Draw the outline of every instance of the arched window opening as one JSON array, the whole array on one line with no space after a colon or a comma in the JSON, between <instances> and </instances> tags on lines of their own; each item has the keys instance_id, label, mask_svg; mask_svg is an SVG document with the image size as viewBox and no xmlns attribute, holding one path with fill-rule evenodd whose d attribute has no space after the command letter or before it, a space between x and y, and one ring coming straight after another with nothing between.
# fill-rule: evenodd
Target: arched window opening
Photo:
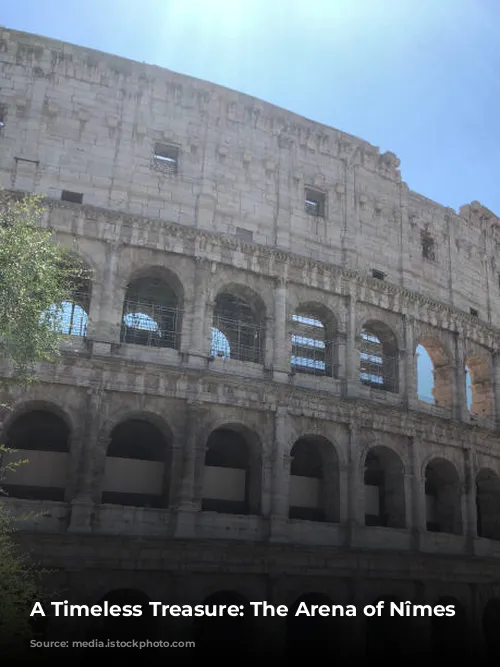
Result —
<instances>
[{"instance_id":1,"label":"arched window opening","mask_svg":"<svg viewBox=\"0 0 500 667\"><path fill-rule=\"evenodd\" d=\"M121 608L128 604L132 607L138 605L142 611L142 616L115 616L109 615L93 619L87 632L87 641L96 640L105 642L110 641L125 641L131 638L144 641L158 639L160 630L158 619L153 616L153 608L149 605L150 599L146 594L141 591L130 589L119 589L108 592L97 604L102 607L106 601L110 609L113 604Z\"/></svg>"},{"instance_id":2,"label":"arched window opening","mask_svg":"<svg viewBox=\"0 0 500 667\"><path fill-rule=\"evenodd\" d=\"M416 350L417 360L417 389L418 399L423 402L434 404L441 407L451 409L453 402L453 376L454 368L450 365L448 356L442 346L435 341L430 339L424 341L418 345Z\"/></svg>"},{"instance_id":3,"label":"arched window opening","mask_svg":"<svg viewBox=\"0 0 500 667\"><path fill-rule=\"evenodd\" d=\"M291 365L294 372L332 377L336 377L336 354L335 335L337 327L334 320L329 313L314 306L302 306L292 317L292 346Z\"/></svg>"},{"instance_id":4,"label":"arched window opening","mask_svg":"<svg viewBox=\"0 0 500 667\"><path fill-rule=\"evenodd\" d=\"M3 464L14 463L18 461L27 461L15 469L6 471L2 486L10 496L22 499L64 501L66 483L70 433L67 425L61 418L51 412L40 410L34 410L19 416L10 426L6 435L6 447L17 451L6 454Z\"/></svg>"},{"instance_id":5,"label":"arched window opening","mask_svg":"<svg viewBox=\"0 0 500 667\"><path fill-rule=\"evenodd\" d=\"M325 439L318 437L301 437L293 446L291 452L289 512L289 518L316 521L339 522L339 474L338 457L335 447Z\"/></svg>"},{"instance_id":6,"label":"arched window opening","mask_svg":"<svg viewBox=\"0 0 500 667\"><path fill-rule=\"evenodd\" d=\"M263 314L245 299L227 292L218 295L215 302L212 329L212 346L211 355L216 356L222 356L241 361L262 364L264 360L264 351L265 331Z\"/></svg>"},{"instance_id":7,"label":"arched window opening","mask_svg":"<svg viewBox=\"0 0 500 667\"><path fill-rule=\"evenodd\" d=\"M237 427L218 428L209 435L205 459L202 506L203 511L211 511L232 514L258 514L260 509L261 469L260 447L250 433L245 433Z\"/></svg>"},{"instance_id":8,"label":"arched window opening","mask_svg":"<svg viewBox=\"0 0 500 667\"><path fill-rule=\"evenodd\" d=\"M488 366L485 360L479 357L471 357L466 360L465 369L466 397L468 409L471 415L482 417L491 418L493 411L493 400L492 383Z\"/></svg>"},{"instance_id":9,"label":"arched window opening","mask_svg":"<svg viewBox=\"0 0 500 667\"><path fill-rule=\"evenodd\" d=\"M405 528L406 523L405 508L404 474L402 461L396 453L386 447L378 446L370 450L366 456L364 477L365 499L365 525L370 526L379 526L393 528Z\"/></svg>"},{"instance_id":10,"label":"arched window opening","mask_svg":"<svg viewBox=\"0 0 500 667\"><path fill-rule=\"evenodd\" d=\"M159 347L179 349L182 323L182 311L181 304L175 292L164 280L145 277L131 282L127 289L124 303L121 336L122 342L153 347Z\"/></svg>"},{"instance_id":11,"label":"arched window opening","mask_svg":"<svg viewBox=\"0 0 500 667\"><path fill-rule=\"evenodd\" d=\"M69 299L59 304L51 306L43 316L47 318L58 333L69 336L81 337L85 337L87 334L91 294L91 281L87 278L82 278L77 283Z\"/></svg>"},{"instance_id":12,"label":"arched window opening","mask_svg":"<svg viewBox=\"0 0 500 667\"><path fill-rule=\"evenodd\" d=\"M309 616L302 614L296 615L297 611L304 608L311 609L313 605L324 606L330 610L335 603L326 595L319 593L309 593L303 595L294 602L287 615L286 636L287 652L290 658L296 658L303 651L306 657L310 658L311 652L320 647L334 649L337 659L344 646L342 629L346 624L346 619L339 614L339 616L323 616L319 615ZM353 619L347 618L347 622Z\"/></svg>"},{"instance_id":13,"label":"arched window opening","mask_svg":"<svg viewBox=\"0 0 500 667\"><path fill-rule=\"evenodd\" d=\"M389 392L397 393L399 389L398 352L396 340L391 330L381 322L369 322L363 328L360 335L360 379L362 383L368 386Z\"/></svg>"},{"instance_id":14,"label":"arched window opening","mask_svg":"<svg viewBox=\"0 0 500 667\"><path fill-rule=\"evenodd\" d=\"M462 516L460 483L457 471L452 464L442 459L435 459L428 464L426 469L425 484L427 531L454 534L462 534Z\"/></svg>"},{"instance_id":15,"label":"arched window opening","mask_svg":"<svg viewBox=\"0 0 500 667\"><path fill-rule=\"evenodd\" d=\"M393 596L385 596L373 602L374 607L380 601L385 601L380 616L376 615L366 618L366 656L373 660L378 659L392 664L394 660L402 660L411 653L411 619L391 614L391 603L399 604L403 601Z\"/></svg>"},{"instance_id":16,"label":"arched window opening","mask_svg":"<svg viewBox=\"0 0 500 667\"><path fill-rule=\"evenodd\" d=\"M500 477L491 471L483 469L477 474L476 481L476 499L477 521L477 536L494 540L500 540Z\"/></svg>"},{"instance_id":17,"label":"arched window opening","mask_svg":"<svg viewBox=\"0 0 500 667\"><path fill-rule=\"evenodd\" d=\"M483 613L482 624L486 647L488 657L492 659L492 664L497 661L500 654L500 635L499 631L500 625L500 599L496 598L497 599L490 599L486 605Z\"/></svg>"},{"instance_id":18,"label":"arched window opening","mask_svg":"<svg viewBox=\"0 0 500 667\"><path fill-rule=\"evenodd\" d=\"M436 604L444 607L451 606L455 609L455 616L437 616L433 615L431 618L431 641L432 657L443 660L444 664L452 661L462 662L467 653L468 649L467 640L470 635L468 631L466 613L462 605L454 597L441 597Z\"/></svg>"},{"instance_id":19,"label":"arched window opening","mask_svg":"<svg viewBox=\"0 0 500 667\"><path fill-rule=\"evenodd\" d=\"M251 609L249 602L244 596L232 591L219 591L208 596L202 603L209 613L195 619L196 650L200 650L204 656L209 652L214 651L220 660L221 651L240 662L242 655L248 655L255 640ZM228 614L227 610L232 604L242 609L243 615L232 616Z\"/></svg>"},{"instance_id":20,"label":"arched window opening","mask_svg":"<svg viewBox=\"0 0 500 667\"><path fill-rule=\"evenodd\" d=\"M132 419L118 425L113 429L107 452L102 498L103 503L142 507L158 508L168 506L170 459L170 447L163 433L155 426L144 420Z\"/></svg>"}]
</instances>

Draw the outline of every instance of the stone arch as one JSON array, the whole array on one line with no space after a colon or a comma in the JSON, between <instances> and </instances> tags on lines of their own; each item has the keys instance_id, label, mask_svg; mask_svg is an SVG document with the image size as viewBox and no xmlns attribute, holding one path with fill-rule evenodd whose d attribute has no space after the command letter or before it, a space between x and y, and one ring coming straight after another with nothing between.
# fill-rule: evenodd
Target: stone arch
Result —
<instances>
[{"instance_id":1,"label":"stone arch","mask_svg":"<svg viewBox=\"0 0 500 667\"><path fill-rule=\"evenodd\" d=\"M121 332L121 341L146 346L179 349L182 326L182 320L184 297L184 290L181 282L177 274L166 268L153 266L148 268L144 268L133 274L126 288L123 308Z\"/></svg>"},{"instance_id":2,"label":"stone arch","mask_svg":"<svg viewBox=\"0 0 500 667\"><path fill-rule=\"evenodd\" d=\"M400 604L405 601L394 595L385 595L370 603L374 606L383 601L384 603L380 616L376 615L366 617L366 656L371 660L378 659L391 662L406 657L411 649L411 620L407 617L395 615L391 617L391 603Z\"/></svg>"},{"instance_id":3,"label":"stone arch","mask_svg":"<svg viewBox=\"0 0 500 667\"><path fill-rule=\"evenodd\" d=\"M491 598L485 606L482 617L482 625L487 654L490 659L497 661L500 654L500 635L499 631L500 625L500 598Z\"/></svg>"},{"instance_id":4,"label":"stone arch","mask_svg":"<svg viewBox=\"0 0 500 667\"><path fill-rule=\"evenodd\" d=\"M264 355L266 328L266 310L264 302L258 294L245 285L230 283L223 287L217 294L214 300L212 328L211 354L216 357L228 358L260 364L264 363Z\"/></svg>"},{"instance_id":5,"label":"stone arch","mask_svg":"<svg viewBox=\"0 0 500 667\"><path fill-rule=\"evenodd\" d=\"M102 495L102 502L114 504L145 507L168 507L170 491L170 478L172 459L172 439L170 429L156 417L149 414L133 413L127 418L117 423L111 431L107 449Z\"/></svg>"},{"instance_id":6,"label":"stone arch","mask_svg":"<svg viewBox=\"0 0 500 667\"><path fill-rule=\"evenodd\" d=\"M241 423L230 422L221 425L212 430L207 440L203 476L202 510L236 514L259 514L261 505L262 463L262 445L256 432Z\"/></svg>"},{"instance_id":7,"label":"stone arch","mask_svg":"<svg viewBox=\"0 0 500 667\"><path fill-rule=\"evenodd\" d=\"M300 304L292 315L292 325L291 340L292 344L291 367L294 372L333 377L337 377L338 359L337 341L338 325L337 319L333 313L323 305L315 302L305 302Z\"/></svg>"},{"instance_id":8,"label":"stone arch","mask_svg":"<svg viewBox=\"0 0 500 667\"><path fill-rule=\"evenodd\" d=\"M56 406L40 401L32 401L18 408L11 417L4 430L6 447L14 451L5 454L2 463L5 468L3 488L11 496L24 499L62 501L65 497L69 459L71 432L68 419L63 418L63 412ZM25 461L20 466L16 466L16 462Z\"/></svg>"},{"instance_id":9,"label":"stone arch","mask_svg":"<svg viewBox=\"0 0 500 667\"><path fill-rule=\"evenodd\" d=\"M231 590L220 590L209 595L201 604L205 606L207 614L195 619L195 629L196 649L201 649L203 655L212 650L218 653L219 657L222 649L227 658L227 651L233 657L239 659L248 652L254 638L254 624L252 618L252 612L248 599L239 593ZM232 605L242 611L244 615L229 615L227 607ZM223 610L222 605L227 605Z\"/></svg>"},{"instance_id":10,"label":"stone arch","mask_svg":"<svg viewBox=\"0 0 500 667\"><path fill-rule=\"evenodd\" d=\"M467 405L471 415L488 418L492 416L493 412L493 395L491 374L491 370L489 364L482 356L472 354L465 359L465 376L467 399Z\"/></svg>"},{"instance_id":11,"label":"stone arch","mask_svg":"<svg viewBox=\"0 0 500 667\"><path fill-rule=\"evenodd\" d=\"M449 353L441 343L432 337L422 337L416 347L417 393L419 400L431 403L444 408L451 409L453 405L454 383L454 369L451 362Z\"/></svg>"},{"instance_id":12,"label":"stone arch","mask_svg":"<svg viewBox=\"0 0 500 667\"><path fill-rule=\"evenodd\" d=\"M93 272L90 265L78 254L71 251L68 256L69 260L73 262L75 266L81 270L81 276L75 280L71 294L68 295L68 299L59 304L55 304L48 309L47 315L59 333L70 336L81 337L86 337L89 322L90 304L92 296L92 276Z\"/></svg>"},{"instance_id":13,"label":"stone arch","mask_svg":"<svg viewBox=\"0 0 500 667\"><path fill-rule=\"evenodd\" d=\"M91 622L87 631L87 640L96 640L107 642L108 640L123 641L133 638L139 641L154 640L159 637L160 629L158 618L153 616L153 609L149 604L151 600L147 594L140 590L124 588L112 590L105 594L96 604L103 606L106 601L109 606L118 604L122 609L126 605L130 606L132 615L128 616L123 615L115 617L110 615L97 618ZM141 616L136 612L142 611Z\"/></svg>"},{"instance_id":14,"label":"stone arch","mask_svg":"<svg viewBox=\"0 0 500 667\"><path fill-rule=\"evenodd\" d=\"M441 458L433 458L427 464L425 468L426 521L428 530L432 532L440 532L460 535L463 531L461 496L461 487L460 478L456 468L451 462Z\"/></svg>"},{"instance_id":15,"label":"stone arch","mask_svg":"<svg viewBox=\"0 0 500 667\"><path fill-rule=\"evenodd\" d=\"M500 541L500 476L491 470L483 468L476 474L476 500L477 522L477 536Z\"/></svg>"},{"instance_id":16,"label":"stone arch","mask_svg":"<svg viewBox=\"0 0 500 667\"><path fill-rule=\"evenodd\" d=\"M394 393L399 393L399 356L397 337L391 328L386 324L378 320L368 320L362 326L359 337L360 351L360 381L367 386Z\"/></svg>"},{"instance_id":17,"label":"stone arch","mask_svg":"<svg viewBox=\"0 0 500 667\"><path fill-rule=\"evenodd\" d=\"M339 457L335 445L322 435L303 435L296 440L291 449L289 514L290 519L303 519L316 521L339 522L340 518L340 498Z\"/></svg>"},{"instance_id":18,"label":"stone arch","mask_svg":"<svg viewBox=\"0 0 500 667\"><path fill-rule=\"evenodd\" d=\"M467 618L466 611L462 604L455 598L450 596L444 596L437 600L436 605L440 605L444 607L453 606L455 612L455 616L439 616L433 615L431 618L431 645L432 657L445 661L449 661L453 660L462 661L464 656L466 656L468 647L467 642L468 635Z\"/></svg>"},{"instance_id":19,"label":"stone arch","mask_svg":"<svg viewBox=\"0 0 500 667\"><path fill-rule=\"evenodd\" d=\"M381 526L401 529L406 527L405 486L403 461L393 449L378 444L367 451L364 461L365 520L366 526Z\"/></svg>"},{"instance_id":20,"label":"stone arch","mask_svg":"<svg viewBox=\"0 0 500 667\"><path fill-rule=\"evenodd\" d=\"M324 593L310 592L302 595L293 602L289 607L286 623L286 637L287 651L292 658L302 651L309 653L320 645L326 648L335 648L337 658L341 640L342 618L330 615L326 616L318 614L311 616L296 614L298 610L306 608L311 611L314 605L331 609L334 603L330 597Z\"/></svg>"}]
</instances>

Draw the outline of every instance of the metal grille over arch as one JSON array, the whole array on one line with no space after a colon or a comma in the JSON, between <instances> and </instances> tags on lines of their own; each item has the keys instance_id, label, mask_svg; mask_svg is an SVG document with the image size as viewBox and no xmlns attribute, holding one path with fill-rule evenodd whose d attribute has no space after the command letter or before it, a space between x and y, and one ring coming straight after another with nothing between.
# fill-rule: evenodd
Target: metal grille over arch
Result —
<instances>
[{"instance_id":1,"label":"metal grille over arch","mask_svg":"<svg viewBox=\"0 0 500 667\"><path fill-rule=\"evenodd\" d=\"M211 433L207 441L203 480L203 489L202 510L234 514L260 514L261 484L261 446L256 435L247 428L237 424L233 424L218 428Z\"/></svg>"},{"instance_id":2,"label":"metal grille over arch","mask_svg":"<svg viewBox=\"0 0 500 667\"><path fill-rule=\"evenodd\" d=\"M292 316L292 327L291 340L292 344L291 367L294 372L333 377L337 376L337 351L336 346L337 324L332 314L322 306L315 304L303 304Z\"/></svg>"},{"instance_id":3,"label":"metal grille over arch","mask_svg":"<svg viewBox=\"0 0 500 667\"><path fill-rule=\"evenodd\" d=\"M68 299L59 304L51 306L48 310L46 314L56 330L63 335L79 337L84 337L87 335L91 297L92 292L91 269L78 257L73 257L72 261L75 267L75 270L78 275L74 280L71 292Z\"/></svg>"},{"instance_id":4,"label":"metal grille over arch","mask_svg":"<svg viewBox=\"0 0 500 667\"><path fill-rule=\"evenodd\" d=\"M179 349L182 324L182 302L176 291L165 278L158 277L155 272L150 276L146 276L135 279L128 285L124 301L121 334L121 342L154 347Z\"/></svg>"},{"instance_id":5,"label":"metal grille over arch","mask_svg":"<svg viewBox=\"0 0 500 667\"><path fill-rule=\"evenodd\" d=\"M229 358L241 361L260 364L264 363L265 325L265 309L259 298L248 290L236 286L232 289L228 288L217 295L214 306L212 328L211 354L215 357Z\"/></svg>"},{"instance_id":6,"label":"metal grille over arch","mask_svg":"<svg viewBox=\"0 0 500 667\"><path fill-rule=\"evenodd\" d=\"M171 458L171 447L166 435L158 427L143 419L131 419L117 425L113 430L107 452L102 497L102 502L107 503L143 507L164 507L168 505Z\"/></svg>"},{"instance_id":7,"label":"metal grille over arch","mask_svg":"<svg viewBox=\"0 0 500 667\"><path fill-rule=\"evenodd\" d=\"M51 411L36 409L22 414L13 421L6 432L6 447L17 451L6 454L3 464L27 461L16 469L6 471L3 486L9 495L17 498L60 501L64 500L69 459L70 429L62 418Z\"/></svg>"},{"instance_id":8,"label":"metal grille over arch","mask_svg":"<svg viewBox=\"0 0 500 667\"><path fill-rule=\"evenodd\" d=\"M292 519L300 519L316 521L338 522L340 513L339 470L339 464L337 452L333 444L321 436L304 436L295 442L291 450L289 516Z\"/></svg>"},{"instance_id":9,"label":"metal grille over arch","mask_svg":"<svg viewBox=\"0 0 500 667\"><path fill-rule=\"evenodd\" d=\"M395 393L399 392L399 365L397 340L391 329L385 324L379 321L372 320L364 324L359 337L360 359L360 380L365 385L385 391Z\"/></svg>"}]
</instances>

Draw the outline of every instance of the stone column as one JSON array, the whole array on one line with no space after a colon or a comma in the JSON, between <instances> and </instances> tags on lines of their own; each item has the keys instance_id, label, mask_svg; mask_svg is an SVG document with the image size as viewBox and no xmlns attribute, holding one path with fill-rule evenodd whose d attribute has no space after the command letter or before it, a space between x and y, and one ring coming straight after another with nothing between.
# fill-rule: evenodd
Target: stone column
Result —
<instances>
[{"instance_id":1,"label":"stone column","mask_svg":"<svg viewBox=\"0 0 500 667\"><path fill-rule=\"evenodd\" d=\"M77 475L77 480L75 486L75 495L71 501L71 517L68 532L89 532L91 528L91 516L94 510L94 504L100 501L95 495L95 458L99 456L98 437L100 426L100 417L103 400L103 392L101 388L87 390L87 394L86 427L78 449L79 455Z\"/></svg>"},{"instance_id":2,"label":"stone column","mask_svg":"<svg viewBox=\"0 0 500 667\"><path fill-rule=\"evenodd\" d=\"M405 350L404 361L405 393L406 405L411 407L416 405L418 401L417 374L416 353L415 328L414 318L405 316L403 320L404 326Z\"/></svg>"},{"instance_id":3,"label":"stone column","mask_svg":"<svg viewBox=\"0 0 500 667\"><path fill-rule=\"evenodd\" d=\"M277 380L286 381L290 372L290 359L291 353L287 322L287 292L286 279L278 279L274 293L274 310L275 314L274 321L274 359L273 363L274 379Z\"/></svg>"},{"instance_id":4,"label":"stone column","mask_svg":"<svg viewBox=\"0 0 500 667\"><path fill-rule=\"evenodd\" d=\"M360 368L359 363L359 355L357 347L356 332L356 286L353 284L348 287L349 293L347 307L347 312L346 333L347 337L346 344L346 388L345 392L347 396L355 396L358 392Z\"/></svg>"},{"instance_id":5,"label":"stone column","mask_svg":"<svg viewBox=\"0 0 500 667\"><path fill-rule=\"evenodd\" d=\"M289 506L289 485L291 457L286 453L287 433L287 422L288 418L286 408L282 407L278 407L275 413L275 432L274 447L272 459L272 511L271 520L270 539L274 541L286 541L287 537L287 530Z\"/></svg>"},{"instance_id":6,"label":"stone column","mask_svg":"<svg viewBox=\"0 0 500 667\"><path fill-rule=\"evenodd\" d=\"M116 343L120 341L121 320L123 304L117 304L116 299L119 292L117 282L120 254L122 244L114 241L108 241L106 245L107 252L106 255L106 267L102 281L100 297L100 303L98 309L91 305L92 313L98 312L98 321L92 323L89 338L94 339L94 345L95 351L110 351L106 349L100 350L99 346L106 346L112 343Z\"/></svg>"},{"instance_id":7,"label":"stone column","mask_svg":"<svg viewBox=\"0 0 500 667\"><path fill-rule=\"evenodd\" d=\"M197 356L208 356L210 352L211 341L205 337L206 327L206 311L210 273L210 263L202 258L196 257L195 259L196 263L194 285L194 297L192 305L190 328L190 335L183 336L182 350L189 350L190 355ZM184 345L184 338L186 338L186 342Z\"/></svg>"},{"instance_id":8,"label":"stone column","mask_svg":"<svg viewBox=\"0 0 500 667\"><path fill-rule=\"evenodd\" d=\"M182 467L182 472L177 505L177 521L175 533L175 537L194 537L196 513L200 511L201 501L198 492L198 479L200 471L197 464L201 452L198 437L205 413L204 404L188 401L186 406L185 423L185 434L183 446Z\"/></svg>"},{"instance_id":9,"label":"stone column","mask_svg":"<svg viewBox=\"0 0 500 667\"><path fill-rule=\"evenodd\" d=\"M453 411L455 419L462 421L466 421L468 418L468 413L466 392L465 383L465 357L464 342L463 338L456 334L455 341L455 361L456 373L454 410Z\"/></svg>"},{"instance_id":10,"label":"stone column","mask_svg":"<svg viewBox=\"0 0 500 667\"><path fill-rule=\"evenodd\" d=\"M475 541L477 537L477 517L476 494L476 486L475 482L476 474L473 452L470 448L464 451L465 475L464 496L461 508L464 519L463 524L467 542L467 548L469 552L474 552Z\"/></svg>"},{"instance_id":11,"label":"stone column","mask_svg":"<svg viewBox=\"0 0 500 667\"><path fill-rule=\"evenodd\" d=\"M356 542L356 532L364 528L364 503L363 480L359 464L360 460L360 430L357 423L352 422L349 427L349 449L348 472L348 506L347 541L350 546L354 546Z\"/></svg>"},{"instance_id":12,"label":"stone column","mask_svg":"<svg viewBox=\"0 0 500 667\"><path fill-rule=\"evenodd\" d=\"M500 353L496 352L493 356L493 399L494 407L493 405L494 417L497 428L500 429Z\"/></svg>"},{"instance_id":13,"label":"stone column","mask_svg":"<svg viewBox=\"0 0 500 667\"><path fill-rule=\"evenodd\" d=\"M421 469L421 454L422 446L419 437L411 437L409 440L410 466L410 477L411 493L410 497L411 517L411 522L410 527L413 534L413 545L416 550L419 550L421 546L422 534L426 529L427 524L426 511L425 484L425 476L422 476Z\"/></svg>"}]
</instances>

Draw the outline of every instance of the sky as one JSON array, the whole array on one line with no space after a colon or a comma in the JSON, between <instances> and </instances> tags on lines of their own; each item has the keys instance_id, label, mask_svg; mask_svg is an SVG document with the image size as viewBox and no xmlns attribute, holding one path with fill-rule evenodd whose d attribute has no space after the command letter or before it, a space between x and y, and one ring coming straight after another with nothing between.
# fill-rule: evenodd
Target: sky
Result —
<instances>
[{"instance_id":1,"label":"sky","mask_svg":"<svg viewBox=\"0 0 500 667\"><path fill-rule=\"evenodd\" d=\"M0 25L50 37L167 68L235 89L367 140L384 151L391 150L401 159L402 179L414 190L454 210L476 199L500 216L500 191L497 180L500 169L500 50L497 45L500 22L500 0L58 0L2 0L0 4Z\"/></svg>"}]
</instances>

